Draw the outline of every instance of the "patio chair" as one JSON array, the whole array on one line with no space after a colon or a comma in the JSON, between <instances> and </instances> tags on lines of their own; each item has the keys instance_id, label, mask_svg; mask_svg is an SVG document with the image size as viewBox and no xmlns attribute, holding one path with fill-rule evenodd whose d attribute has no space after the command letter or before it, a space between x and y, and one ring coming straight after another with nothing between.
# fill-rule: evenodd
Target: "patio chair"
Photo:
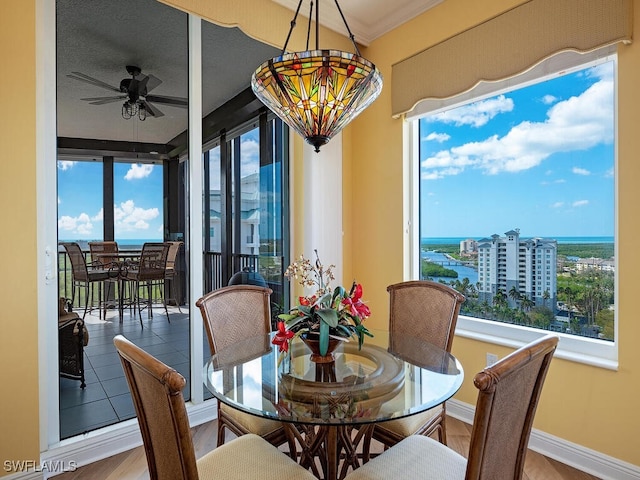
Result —
<instances>
[{"instance_id":1,"label":"patio chair","mask_svg":"<svg viewBox=\"0 0 640 480\"><path fill-rule=\"evenodd\" d=\"M387 289L390 295L390 317L389 321L390 341L390 350L400 349L394 345L394 338L415 337L424 339L448 352L451 350L458 315L465 297L454 289L441 283L426 281L408 281L390 285ZM430 435L437 433L439 441L446 445L446 405L442 405L422 413L376 425L372 436L386 447L390 447L410 435ZM365 458L367 458L369 447L368 441L365 445Z\"/></svg>"},{"instance_id":2,"label":"patio chair","mask_svg":"<svg viewBox=\"0 0 640 480\"><path fill-rule=\"evenodd\" d=\"M113 271L114 275L107 280L115 286L111 291L111 285L107 286L109 287L108 292L116 292L120 283L117 273L119 268L119 260L118 256L119 250L117 242L113 241L95 241L88 243L92 269L99 269L101 268ZM113 300L109 295L105 295L104 301L109 302ZM118 292L118 295L122 295L122 292Z\"/></svg>"},{"instance_id":3,"label":"patio chair","mask_svg":"<svg viewBox=\"0 0 640 480\"><path fill-rule=\"evenodd\" d=\"M558 337L548 335L521 348L474 376L474 385L479 389L470 442L468 459L430 437L415 435L406 438L346 477L349 480L417 479L424 480L521 480L523 476L524 462L532 425L539 399L548 369L558 342Z\"/></svg>"},{"instance_id":4,"label":"patio chair","mask_svg":"<svg viewBox=\"0 0 640 480\"><path fill-rule=\"evenodd\" d=\"M215 449L196 460L185 403L182 392L186 382L183 376L138 347L120 334L113 339L120 358L131 394L139 424L151 480L246 479L277 480L289 479L312 480L314 476L267 442L256 435L245 435Z\"/></svg>"},{"instance_id":5,"label":"patio chair","mask_svg":"<svg viewBox=\"0 0 640 480\"><path fill-rule=\"evenodd\" d=\"M70 260L72 269L72 297L71 302L75 305L76 291L81 288L84 289L85 306L82 318L84 319L88 310L93 310L94 294L94 286L98 285L98 303L99 317L102 318L102 314L103 300L102 296L103 288L103 282L113 279L117 274L117 270L113 270L102 265L95 265L92 263L87 263L85 256L77 242L61 242ZM110 288L110 282L107 282L107 287ZM106 291L106 298L109 294L109 290Z\"/></svg>"},{"instance_id":6,"label":"patio chair","mask_svg":"<svg viewBox=\"0 0 640 480\"><path fill-rule=\"evenodd\" d=\"M177 297L176 287L176 283L178 279L179 273L176 265L178 254L184 242L180 241L165 242L169 247L167 256L167 260L165 270L165 282L170 280L170 288L171 296L166 299L167 304L171 300L173 300L178 308L178 312L182 313L180 306L180 302Z\"/></svg>"},{"instance_id":7,"label":"patio chair","mask_svg":"<svg viewBox=\"0 0 640 480\"><path fill-rule=\"evenodd\" d=\"M270 332L270 299L271 289L252 285L233 285L214 290L196 301L196 306L200 309L212 356L218 351L248 337ZM289 441L280 422L261 418L236 410L218 401L218 446L225 442L225 428L239 436L255 432L275 446L279 446ZM290 453L295 457L295 445L290 444Z\"/></svg>"},{"instance_id":8,"label":"patio chair","mask_svg":"<svg viewBox=\"0 0 640 480\"><path fill-rule=\"evenodd\" d=\"M134 306L138 310L139 320L142 327L144 327L142 320L142 309L147 307L149 319L153 317L153 301L154 291L160 297L169 323L170 319L164 295L166 263L169 247L166 243L152 242L143 243L142 251L140 255L139 261L130 263L122 272L121 279L132 284L132 302ZM146 290L146 297L141 297L140 292L141 287Z\"/></svg>"}]
</instances>

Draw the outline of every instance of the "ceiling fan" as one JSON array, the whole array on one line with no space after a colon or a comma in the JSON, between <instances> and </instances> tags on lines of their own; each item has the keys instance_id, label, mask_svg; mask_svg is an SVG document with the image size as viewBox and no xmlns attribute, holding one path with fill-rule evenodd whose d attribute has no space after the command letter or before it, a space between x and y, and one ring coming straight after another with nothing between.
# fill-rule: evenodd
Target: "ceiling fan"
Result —
<instances>
[{"instance_id":1,"label":"ceiling fan","mask_svg":"<svg viewBox=\"0 0 640 480\"><path fill-rule=\"evenodd\" d=\"M124 100L122 108L122 118L129 119L136 116L143 122L147 116L161 117L165 114L150 102L183 108L189 106L186 98L159 95L152 95L148 93L163 82L155 76L142 74L140 67L127 65L126 70L132 76L121 80L119 88L80 72L72 72L68 77L121 94L116 96L84 98L80 99L94 105L101 105Z\"/></svg>"}]
</instances>

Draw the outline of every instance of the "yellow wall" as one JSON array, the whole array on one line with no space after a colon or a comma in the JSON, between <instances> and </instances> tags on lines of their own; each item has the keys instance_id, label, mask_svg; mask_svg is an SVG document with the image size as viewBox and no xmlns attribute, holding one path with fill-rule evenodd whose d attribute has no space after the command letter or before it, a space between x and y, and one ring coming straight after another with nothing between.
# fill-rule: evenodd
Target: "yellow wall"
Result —
<instances>
[{"instance_id":1,"label":"yellow wall","mask_svg":"<svg viewBox=\"0 0 640 480\"><path fill-rule=\"evenodd\" d=\"M3 367L3 394L0 401L0 458L30 460L38 458L38 377L36 288L39 280L36 273L35 88L35 2L0 2L0 52L5 68L0 78L0 104L5 114L0 117L3 153L0 163L1 249L4 253L0 281L3 333L0 337L0 357ZM403 252L402 191L402 121L391 119L390 92L391 64L522 2L518 0L450 0L376 41L362 53L376 63L383 73L386 84L381 97L344 132L344 186L345 274L362 282L374 315L370 326L384 326L388 307L386 285L402 279ZM635 107L640 104L640 45L619 48L619 93L618 234L620 369L613 372L556 359L552 365L534 427L556 436L640 466L640 450L635 446L640 424L636 406L640 391L640 349L635 344L640 335L640 322L636 321L633 299L639 269L634 240L640 236L640 227L634 216L634 207L640 203L640 190L632 184L640 171L640 124ZM285 33L273 27L273 20L285 19L285 31L292 14L265 0L236 0L232 2L212 2L208 0L165 0L168 3L229 25L244 19L243 31L273 45L279 45ZM475 403L475 391L470 383L474 372L481 369L487 349L502 356L508 350L457 337L453 348L469 375L457 398L468 403ZM340 48L350 49L347 42L337 37ZM296 141L295 156L301 155L300 142ZM640 26L640 12L635 13L635 24ZM329 43L334 34L322 33ZM296 216L298 234L302 219Z\"/></svg>"},{"instance_id":2,"label":"yellow wall","mask_svg":"<svg viewBox=\"0 0 640 480\"><path fill-rule=\"evenodd\" d=\"M0 270L0 322L3 330L0 336L0 364L3 370L0 406L0 460L39 460L37 322L36 295L37 290L36 253L35 103L35 2L24 2L19 8L9 2L0 2L0 56L4 65L0 79L0 142L3 146L0 162L0 251L4 252ZM5 475L4 464L0 464L0 476Z\"/></svg>"},{"instance_id":3,"label":"yellow wall","mask_svg":"<svg viewBox=\"0 0 640 480\"><path fill-rule=\"evenodd\" d=\"M618 269L619 277L618 294L620 349L619 353L620 369L615 372L557 359L552 364L533 428L640 466L640 450L637 446L640 418L637 407L640 390L640 349L637 345L640 329L634 297L640 271L636 243L640 230L634 211L640 203L640 190L634 184L640 173L640 121L637 111L640 100L640 44L619 47L618 131L619 135L618 184ZM384 326L388 309L385 285L402 280L403 225L402 220L402 121L391 119L391 65L409 56L522 2L505 0L448 0L435 8L374 42L365 54L382 70L386 83L381 97L353 123L351 128L353 147L350 166L359 179L350 185L357 202L353 207L351 236L353 240L352 263L356 275L366 286L367 297L373 312L372 324ZM504 356L508 349L458 337L454 341L453 350L464 366L467 378L456 399L475 405L476 391L472 384L473 374L482 369L488 351ZM636 9L634 22L637 31L640 25L640 9Z\"/></svg>"}]
</instances>

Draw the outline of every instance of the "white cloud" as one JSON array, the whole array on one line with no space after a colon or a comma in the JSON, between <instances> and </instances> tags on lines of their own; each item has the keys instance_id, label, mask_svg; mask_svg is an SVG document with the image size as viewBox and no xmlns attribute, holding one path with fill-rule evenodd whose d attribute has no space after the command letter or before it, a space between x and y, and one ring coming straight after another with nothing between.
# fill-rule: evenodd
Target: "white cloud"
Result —
<instances>
[{"instance_id":1,"label":"white cloud","mask_svg":"<svg viewBox=\"0 0 640 480\"><path fill-rule=\"evenodd\" d=\"M73 233L71 234L87 235L93 233L93 224L88 214L82 212L78 217L62 216L58 221L58 230L62 232Z\"/></svg>"},{"instance_id":2,"label":"white cloud","mask_svg":"<svg viewBox=\"0 0 640 480\"><path fill-rule=\"evenodd\" d=\"M61 160L57 162L57 168L63 171L69 170L70 169L74 166L76 162L72 161L65 161Z\"/></svg>"},{"instance_id":3,"label":"white cloud","mask_svg":"<svg viewBox=\"0 0 640 480\"><path fill-rule=\"evenodd\" d=\"M422 161L422 168L434 170L424 174L423 178L439 178L451 174L459 174L463 168L477 168L488 174L496 174L504 172L516 172L536 167L553 153L585 150L599 144L611 142L613 138L612 110L613 82L609 79L604 79L595 83L580 95L557 103L548 110L546 120L541 122L524 121L514 127L505 135L501 137L494 135L482 141L472 142L438 152L433 156ZM457 167L449 171L450 167Z\"/></svg>"},{"instance_id":4,"label":"white cloud","mask_svg":"<svg viewBox=\"0 0 640 480\"><path fill-rule=\"evenodd\" d=\"M591 173L590 171L582 168L577 167L573 167L572 170L573 173L579 175L585 176L589 176Z\"/></svg>"},{"instance_id":5,"label":"white cloud","mask_svg":"<svg viewBox=\"0 0 640 480\"><path fill-rule=\"evenodd\" d=\"M572 203L572 206L575 207L580 207L585 206L589 204L589 201L587 200L580 200Z\"/></svg>"},{"instance_id":6,"label":"white cloud","mask_svg":"<svg viewBox=\"0 0 640 480\"><path fill-rule=\"evenodd\" d=\"M450 139L450 135L449 135L445 133L440 133L432 132L423 139L426 141L435 141L439 143L442 143Z\"/></svg>"},{"instance_id":7,"label":"white cloud","mask_svg":"<svg viewBox=\"0 0 640 480\"><path fill-rule=\"evenodd\" d=\"M479 127L484 125L498 114L512 111L514 106L512 99L506 98L503 94L497 97L482 101L477 102L424 118L428 121L438 121L451 124L458 126L465 125L471 125L475 127Z\"/></svg>"},{"instance_id":8,"label":"white cloud","mask_svg":"<svg viewBox=\"0 0 640 480\"><path fill-rule=\"evenodd\" d=\"M612 178L614 176L615 172L614 167L612 167L612 168L606 171L604 175L607 178Z\"/></svg>"},{"instance_id":9,"label":"white cloud","mask_svg":"<svg viewBox=\"0 0 640 480\"><path fill-rule=\"evenodd\" d=\"M127 180L141 179L149 176L153 170L154 166L145 164L132 164L130 168L125 175L124 179Z\"/></svg>"},{"instance_id":10,"label":"white cloud","mask_svg":"<svg viewBox=\"0 0 640 480\"><path fill-rule=\"evenodd\" d=\"M564 204L564 202L556 202L550 206L553 208L561 208Z\"/></svg>"},{"instance_id":11,"label":"white cloud","mask_svg":"<svg viewBox=\"0 0 640 480\"><path fill-rule=\"evenodd\" d=\"M132 232L142 230L146 230L150 227L149 222L159 216L159 212L158 208L143 209L135 206L134 200L129 200L114 206L114 217L116 225L115 229L119 232Z\"/></svg>"},{"instance_id":12,"label":"white cloud","mask_svg":"<svg viewBox=\"0 0 640 480\"><path fill-rule=\"evenodd\" d=\"M548 95L543 96L542 99L542 103L549 105L554 103L558 100L557 99L555 96L547 94Z\"/></svg>"},{"instance_id":13,"label":"white cloud","mask_svg":"<svg viewBox=\"0 0 640 480\"><path fill-rule=\"evenodd\" d=\"M259 168L259 143L254 140L251 139L242 141L241 146L241 176L246 176L257 173Z\"/></svg>"}]
</instances>

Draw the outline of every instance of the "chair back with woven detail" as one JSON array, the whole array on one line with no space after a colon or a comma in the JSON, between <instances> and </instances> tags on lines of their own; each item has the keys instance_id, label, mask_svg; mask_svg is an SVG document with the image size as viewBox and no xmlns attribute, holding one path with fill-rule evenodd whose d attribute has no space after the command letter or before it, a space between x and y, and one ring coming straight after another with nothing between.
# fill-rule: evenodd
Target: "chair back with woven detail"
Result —
<instances>
[{"instance_id":1,"label":"chair back with woven detail","mask_svg":"<svg viewBox=\"0 0 640 480\"><path fill-rule=\"evenodd\" d=\"M387 287L390 297L390 306L389 329L392 340L395 335L400 337L406 336L424 339L450 353L458 316L461 306L465 299L463 295L454 289L444 284L426 280L421 281L407 281L391 285Z\"/></svg>"},{"instance_id":2,"label":"chair back with woven detail","mask_svg":"<svg viewBox=\"0 0 640 480\"><path fill-rule=\"evenodd\" d=\"M90 252L91 262L94 267L106 266L107 269L111 265L117 264L118 260L118 253L119 251L117 242L113 241L101 241L97 242L88 242Z\"/></svg>"},{"instance_id":3,"label":"chair back with woven detail","mask_svg":"<svg viewBox=\"0 0 640 480\"><path fill-rule=\"evenodd\" d=\"M525 455L536 410L548 369L558 342L558 337L548 335L523 347L502 359L492 366L485 369L474 377L474 384L479 391L477 400L468 458L466 480L499 479L519 480L523 477Z\"/></svg>"},{"instance_id":4,"label":"chair back with woven detail","mask_svg":"<svg viewBox=\"0 0 640 480\"><path fill-rule=\"evenodd\" d=\"M137 280L141 281L152 280L159 280L164 279L169 247L166 243L162 243L146 242L143 246L139 262L136 269L137 271Z\"/></svg>"},{"instance_id":5,"label":"chair back with woven detail","mask_svg":"<svg viewBox=\"0 0 640 480\"><path fill-rule=\"evenodd\" d=\"M85 282L89 281L88 269L85 256L77 242L64 242L62 243L70 260L72 269L72 276L75 281L81 281Z\"/></svg>"},{"instance_id":6,"label":"chair back with woven detail","mask_svg":"<svg viewBox=\"0 0 640 480\"><path fill-rule=\"evenodd\" d=\"M134 405L141 431L151 479L198 480L198 473L194 449L182 391L186 383L184 378L177 372L135 345L121 335L114 337L114 343L120 357Z\"/></svg>"},{"instance_id":7,"label":"chair back with woven detail","mask_svg":"<svg viewBox=\"0 0 640 480\"><path fill-rule=\"evenodd\" d=\"M249 337L267 334L270 330L270 301L271 289L252 285L234 285L221 288L208 293L196 302L204 320L210 347L212 354Z\"/></svg>"}]
</instances>

